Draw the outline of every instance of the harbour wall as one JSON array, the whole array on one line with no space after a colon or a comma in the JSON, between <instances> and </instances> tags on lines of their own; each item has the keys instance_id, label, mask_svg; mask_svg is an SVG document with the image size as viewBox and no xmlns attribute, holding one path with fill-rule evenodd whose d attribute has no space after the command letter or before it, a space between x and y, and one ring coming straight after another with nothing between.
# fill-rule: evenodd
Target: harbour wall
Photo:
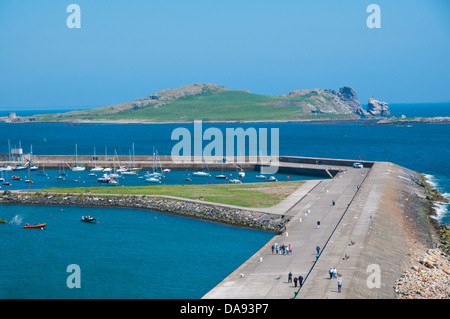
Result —
<instances>
[{"instance_id":1,"label":"harbour wall","mask_svg":"<svg viewBox=\"0 0 450 319\"><path fill-rule=\"evenodd\" d=\"M10 192L4 193L0 200L0 204L13 205L39 205L62 206L103 207L113 207L143 209L169 214L198 219L241 227L257 229L278 233L282 231L285 223L289 221L289 216L277 215L250 209L241 209L224 205L208 203L202 203L196 200L178 199L158 196L144 195L108 195L53 193L45 193L37 191L25 193L15 192Z\"/></svg>"},{"instance_id":2,"label":"harbour wall","mask_svg":"<svg viewBox=\"0 0 450 319\"><path fill-rule=\"evenodd\" d=\"M159 156L158 161L154 161L151 155L144 155L135 156L131 161L129 156L120 155L118 156L110 156L78 155L76 159L71 155L33 155L32 162L41 169L70 169L77 164L85 166L87 170L91 169L96 166L107 167L132 166L141 168L144 170L151 170L155 164L160 168L167 168L173 170L193 170L208 169L213 171L228 170L235 170L260 171L261 167L266 167L272 165L277 166L277 171L281 173L322 177L326 178L333 177L344 167L350 167L356 162L360 162L366 167L372 167L373 162L342 159L319 158L287 156L273 157L260 157L250 158L247 156L236 156L232 158L215 157L215 156L203 157L203 162L197 158L192 156L187 156L179 157L176 161L170 156ZM15 166L20 163L23 164L29 158L29 154L24 155L21 162L10 161L6 161L7 154L0 154L1 161L2 166L7 165Z\"/></svg>"}]
</instances>

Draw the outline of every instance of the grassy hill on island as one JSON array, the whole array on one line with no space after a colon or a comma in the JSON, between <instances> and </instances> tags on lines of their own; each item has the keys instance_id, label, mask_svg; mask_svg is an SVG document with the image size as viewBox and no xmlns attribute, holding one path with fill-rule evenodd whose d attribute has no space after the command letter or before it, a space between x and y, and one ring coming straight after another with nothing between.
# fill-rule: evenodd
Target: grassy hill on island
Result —
<instances>
[{"instance_id":1,"label":"grassy hill on island","mask_svg":"<svg viewBox=\"0 0 450 319\"><path fill-rule=\"evenodd\" d=\"M244 90L231 90L219 85L204 83L198 83L174 89L166 89L128 103L114 105L83 111L75 111L63 113L36 115L27 120L40 121L108 121L159 122L190 122L194 120L213 121L260 121L283 120L297 120L330 117L359 118L364 112L353 89L349 87L342 87L339 91L319 89L295 91L279 96L270 96L254 94Z\"/></svg>"}]
</instances>

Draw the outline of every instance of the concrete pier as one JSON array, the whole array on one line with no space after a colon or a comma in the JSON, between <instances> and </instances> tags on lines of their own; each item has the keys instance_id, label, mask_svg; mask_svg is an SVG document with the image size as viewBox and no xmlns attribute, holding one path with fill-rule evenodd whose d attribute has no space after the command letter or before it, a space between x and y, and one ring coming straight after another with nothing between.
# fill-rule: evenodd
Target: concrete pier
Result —
<instances>
[{"instance_id":1,"label":"concrete pier","mask_svg":"<svg viewBox=\"0 0 450 319\"><path fill-rule=\"evenodd\" d=\"M419 213L405 209L404 200L421 200L420 191L411 179L411 175L416 173L391 163L377 163L371 167L360 169L343 169L333 179L323 180L304 195L300 195L296 204L288 209L293 217L286 227L286 232L276 236L248 260L203 297L205 299L287 299L384 298L395 298L393 286L402 273L409 253L409 243L413 236L407 226L409 218L420 218L412 215ZM288 255L277 255L272 253L271 247L276 244L281 245L292 245L294 251ZM343 281L342 292L338 292L337 279L329 279L328 269L335 267L339 278ZM289 272L296 277L302 276L304 280L301 288L288 281ZM428 240L429 229L424 231L419 240L423 242ZM315 250L317 246L321 247L319 253ZM316 222L320 221L320 229Z\"/></svg>"}]
</instances>

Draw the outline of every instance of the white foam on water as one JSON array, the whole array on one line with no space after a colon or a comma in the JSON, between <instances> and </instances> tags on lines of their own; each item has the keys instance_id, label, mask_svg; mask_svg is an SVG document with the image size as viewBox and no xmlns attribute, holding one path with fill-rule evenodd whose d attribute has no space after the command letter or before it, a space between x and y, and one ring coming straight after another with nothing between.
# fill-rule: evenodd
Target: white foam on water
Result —
<instances>
[{"instance_id":1,"label":"white foam on water","mask_svg":"<svg viewBox=\"0 0 450 319\"><path fill-rule=\"evenodd\" d=\"M9 222L10 224L19 225L22 223L23 219L24 218L20 215L15 215Z\"/></svg>"}]
</instances>

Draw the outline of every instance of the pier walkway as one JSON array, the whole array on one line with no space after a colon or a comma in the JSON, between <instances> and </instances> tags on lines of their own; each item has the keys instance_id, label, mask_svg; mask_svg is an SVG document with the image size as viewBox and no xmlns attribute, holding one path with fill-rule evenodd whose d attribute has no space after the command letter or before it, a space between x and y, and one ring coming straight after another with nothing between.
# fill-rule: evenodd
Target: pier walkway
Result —
<instances>
[{"instance_id":1,"label":"pier walkway","mask_svg":"<svg viewBox=\"0 0 450 319\"><path fill-rule=\"evenodd\" d=\"M378 211L386 180L392 174L391 163L375 163L374 167L359 169L348 167L336 175L333 179L323 180L312 188L308 187L307 194L298 194L298 202L288 209L293 218L286 226L286 232L276 236L248 260L203 297L205 299L264 299L315 298L319 299L332 298L393 298L392 282L401 274L402 254L392 254L399 258L386 258L386 249L392 249L401 235L401 230L397 235L393 223L389 233L381 240L369 242L374 221L389 223L389 218L381 220ZM378 290L368 286L367 281L371 272L367 272L367 267L374 264L382 268L382 283ZM292 245L293 253L289 255L277 255L272 253L271 247L276 244L280 245ZM342 293L338 292L337 279L329 279L328 269L334 266L343 283ZM288 282L288 276L290 272L297 277L301 275L304 279L302 287L295 287L293 282ZM321 247L318 255L316 250L317 246ZM316 224L320 220L320 229ZM405 248L400 245L399 249Z\"/></svg>"}]
</instances>

